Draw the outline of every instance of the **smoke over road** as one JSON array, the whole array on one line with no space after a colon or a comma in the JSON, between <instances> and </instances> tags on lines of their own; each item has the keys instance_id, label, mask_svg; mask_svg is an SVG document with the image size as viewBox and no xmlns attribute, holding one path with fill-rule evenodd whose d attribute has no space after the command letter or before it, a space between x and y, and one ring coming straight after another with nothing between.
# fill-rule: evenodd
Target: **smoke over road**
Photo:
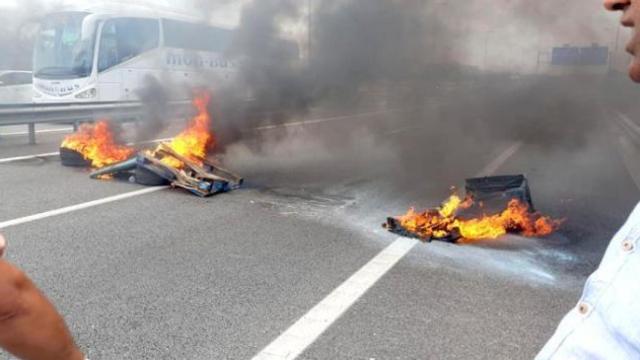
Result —
<instances>
[{"instance_id":1,"label":"smoke over road","mask_svg":"<svg viewBox=\"0 0 640 360\"><path fill-rule=\"evenodd\" d=\"M479 166L476 159L468 155L490 150L493 144L519 140L537 146L541 151L556 148L578 151L586 146L597 125L599 82L590 80L570 81L526 75L512 76L520 68L512 65L509 72L500 73L505 58L518 51L503 48L516 42L536 50L540 40L530 33L542 33L549 28L560 29L547 35L561 41L565 35L588 43L604 39L601 19L608 19L599 8L599 1L582 2L510 1L498 9L491 1L445 2L437 0L330 0L303 2L291 0L256 0L242 2L237 31L228 56L239 62L241 78L248 86L252 101L246 102L246 89L215 89L213 111L221 152L228 152L229 159L259 164L266 174L270 163L289 173L298 169L303 174L322 173L332 181L338 172L344 178L367 178L386 179L404 189L419 179L431 179L444 188ZM162 116L169 83L150 80L140 94L150 108L149 117L139 129L139 138L150 138L165 126ZM218 10L239 3L227 0L209 1L194 0L184 2L204 16L214 16ZM54 2L21 2L14 19L25 19L47 9ZM277 127L287 122L341 116L345 119L304 127ZM4 48L14 49L12 32L2 32ZM6 67L29 67L14 63L19 56L1 56ZM351 118L344 115L373 112L375 116ZM487 56L478 56L477 47L484 45ZM498 24L506 25L506 30L495 31ZM268 126L269 130L253 131Z\"/></svg>"},{"instance_id":2,"label":"smoke over road","mask_svg":"<svg viewBox=\"0 0 640 360\"><path fill-rule=\"evenodd\" d=\"M516 173L524 172L531 176L534 195L544 205L554 206L565 199L572 180L583 178L591 179L578 195L587 195L602 190L598 186L607 183L608 172L596 170L607 161L598 155L609 142L601 108L611 99L602 95L604 89L629 96L621 105L633 110L636 88L623 87L599 77L546 76L534 73L539 51L568 42L585 45L597 42L610 46L616 24L600 10L599 1L506 1L498 8L492 0L451 1L433 0L257 0L242 2L237 30L227 56L238 64L241 80L249 89L214 87L212 113L219 143L218 152L230 166L247 178L249 187L322 198L338 199L369 226L410 206L434 206L447 195L450 185L460 185L466 177L474 176L512 142L522 142L522 157L500 170ZM22 2L16 11L2 13L0 47L10 50L0 55L2 68L29 68L31 42L23 39L21 24L47 9L41 1ZM148 80L138 96L149 106L148 116L138 129L138 139L152 138L166 127L165 110L171 84L162 79ZM239 2L194 0L188 3L203 16L219 17L219 9ZM571 216L567 227L579 228L584 224L571 222L580 216ZM202 74L215 85L216 74ZM544 211L561 218L567 214ZM575 168L567 168L566 164L581 164ZM606 195L597 199L605 203Z\"/></svg>"},{"instance_id":3,"label":"smoke over road","mask_svg":"<svg viewBox=\"0 0 640 360\"><path fill-rule=\"evenodd\" d=\"M308 203L326 205L327 213L342 215L351 222L372 230L387 216L403 213L409 206L425 207L437 205L448 194L451 185L461 186L465 178L476 175L515 142L523 143L518 152L502 165L500 173L525 173L530 180L536 207L554 217L568 219L560 235L567 235L561 245L587 244L573 252L597 258L611 228L591 226L624 216L625 206L598 207L593 204L612 202L626 204L603 186L610 181L610 166L611 144L603 112L613 92L628 110L632 108L636 90L601 76L553 76L537 74L509 63L515 53L535 50L529 56L534 59L543 37L550 38L560 46L565 36L589 43L603 39L600 23L583 19L572 28L563 16L546 16L553 11L552 2L510 2L504 8L489 11L485 1L446 3L438 1L339 0L312 1L311 19L306 4L291 0L257 0L244 5L229 57L239 60L241 77L251 90L252 101L248 103L236 92L219 88L214 95L214 124L224 161L248 179L247 187L276 193L281 199L303 198L303 207L282 200L283 212L304 211ZM542 245L535 241L518 259L535 271L546 262L575 258L557 250L559 242ZM504 264L504 254L489 253L478 260ZM544 34L546 28L568 28L572 31ZM498 21L508 24L507 30L491 31ZM310 20L310 33L298 30ZM493 11L499 13L494 21L485 16ZM473 251L459 257L465 263ZM557 268L577 265L568 261ZM476 29L477 22L482 22L485 30ZM519 271L520 265L504 271ZM216 10L207 6L205 13Z\"/></svg>"},{"instance_id":4,"label":"smoke over road","mask_svg":"<svg viewBox=\"0 0 640 360\"><path fill-rule=\"evenodd\" d=\"M523 141L546 149L550 146L575 149L588 145L589 134L597 127L594 118L598 112L593 90L600 85L593 80L559 81L552 78L525 76L515 79L508 74L488 73L467 65L463 51L478 34L459 31L466 26L463 20L481 5L482 1L444 5L437 1L336 0L312 2L307 58L291 50L294 39L287 37L286 24L305 23L308 10L298 2L282 0L248 2L243 9L233 54L246 59L242 73L256 99L254 103L267 116L248 116L244 113L232 121L222 120L221 132L227 131L231 123L244 129L277 124L302 117L319 108L338 114L364 112L377 109L402 110L375 117L371 121L345 120L338 126L318 126L301 130L271 130L268 134L258 133L250 142L240 130L224 138L260 150L291 148L289 159L298 155L306 158L304 145L314 144L322 149L311 150L317 159L324 157L328 174L336 163L347 159L359 169L383 169L380 176L387 177L404 186L418 178L438 178L451 185L451 160L461 169L473 169L477 160L463 155L477 152L488 144L512 141ZM509 11L514 24L543 26L548 6L531 6L521 0L500 11ZM389 136L403 131L411 132L409 137ZM223 102L237 112L240 105ZM452 13L458 13L459 17L446 17ZM522 39L532 43L536 39Z\"/></svg>"},{"instance_id":5,"label":"smoke over road","mask_svg":"<svg viewBox=\"0 0 640 360\"><path fill-rule=\"evenodd\" d=\"M292 8L292 2L271 0L249 3L243 12L240 31L244 40L235 51L260 57L249 82L257 88L256 98L265 111L280 115L243 117L242 128L264 128L260 131L239 131L225 150L225 160L248 179L249 187L275 189L279 194L308 197L318 202L328 198L344 204L343 214L352 223L372 230L387 216L403 213L409 206L425 207L437 205L448 193L451 185L461 186L465 178L473 176L515 142L522 142L522 148L497 171L501 173L525 173L529 178L537 208L555 217L568 219L561 232L575 248L574 253L597 259L612 227L590 225L624 218L628 200L620 200L602 184L610 182L610 172L597 169L610 168L611 140L603 109L613 98L630 110L639 89L601 76L555 76L507 71L493 58L508 57L511 53L495 53L471 67L469 48L488 39L466 27L465 20L473 21L478 2L447 3L447 13L458 13L459 17L447 17L433 9L443 5L433 1L378 1L352 0L315 2L311 20L310 58L297 62L278 52L272 63L266 55L290 39L279 24L299 22L305 15L305 8ZM562 22L562 17L553 18L551 25L543 20L551 5L532 8L522 1L499 20L510 19L511 25L541 31ZM542 252L536 242L530 259L525 253L522 258L534 269L561 256L554 244ZM283 122L330 118L351 113L374 113L364 117L349 117L303 126L276 127ZM536 50L538 38L523 31L503 40L506 45L517 40ZM573 33L590 43L591 34L580 26ZM254 39L268 49L254 52L246 39ZM590 24L594 34L601 34L600 24L582 19L582 24ZM503 264L505 256L493 254L484 258ZM593 204L617 203L606 210Z\"/></svg>"}]
</instances>

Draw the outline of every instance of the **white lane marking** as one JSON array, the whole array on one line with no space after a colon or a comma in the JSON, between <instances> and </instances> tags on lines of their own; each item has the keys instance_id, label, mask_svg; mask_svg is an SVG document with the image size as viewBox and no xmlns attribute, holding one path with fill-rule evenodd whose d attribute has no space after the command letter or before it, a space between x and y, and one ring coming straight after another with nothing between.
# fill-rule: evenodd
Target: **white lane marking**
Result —
<instances>
[{"instance_id":1,"label":"white lane marking","mask_svg":"<svg viewBox=\"0 0 640 360\"><path fill-rule=\"evenodd\" d=\"M50 153L46 153L30 155L21 156L8 158L0 159L0 164L5 163L34 159L41 158L51 157L59 155L59 152L52 152ZM140 142L138 143L131 143L125 144L130 146L135 145L141 145L162 142L171 140L174 138L164 138L162 139L158 139Z\"/></svg>"},{"instance_id":2,"label":"white lane marking","mask_svg":"<svg viewBox=\"0 0 640 360\"><path fill-rule=\"evenodd\" d=\"M37 129L36 134L45 133L49 133L68 132L72 132L74 128L65 128L63 129L50 129L38 130ZM8 133L0 133L0 136L10 136L27 135L30 133L28 132L10 132Z\"/></svg>"},{"instance_id":3,"label":"white lane marking","mask_svg":"<svg viewBox=\"0 0 640 360\"><path fill-rule=\"evenodd\" d=\"M303 121L284 123L283 124L271 125L262 126L254 128L253 130L260 131L282 128L301 126L312 124L342 120L359 118L369 116L379 115L401 111L403 110L395 109L385 110L380 111L341 116L326 118L315 119Z\"/></svg>"},{"instance_id":4,"label":"white lane marking","mask_svg":"<svg viewBox=\"0 0 640 360\"><path fill-rule=\"evenodd\" d=\"M523 146L523 142L519 141L514 143L509 147L495 159L482 169L475 177L480 177L489 176L493 174L508 160Z\"/></svg>"},{"instance_id":5,"label":"white lane marking","mask_svg":"<svg viewBox=\"0 0 640 360\"><path fill-rule=\"evenodd\" d=\"M0 223L0 230L10 227L19 225L44 219L65 214L118 201L151 193L166 189L169 187L167 186L162 186L158 187L153 187L108 197L88 202L70 206L37 214L6 221Z\"/></svg>"},{"instance_id":6,"label":"white lane marking","mask_svg":"<svg viewBox=\"0 0 640 360\"><path fill-rule=\"evenodd\" d=\"M253 130L258 131L271 130L271 129L291 127L334 121L357 118L368 116L378 115L396 112L403 110L397 109L390 109L392 110L387 110L365 113L335 117L317 119L274 125L263 126L254 128ZM21 156L10 158L0 159L0 164L9 162L26 160L38 158L49 157L59 155L57 151L56 153L50 153L30 155ZM136 143L139 144L146 144L167 141L172 140L172 138L165 138ZM134 143L130 143L126 145L134 145Z\"/></svg>"},{"instance_id":7,"label":"white lane marking","mask_svg":"<svg viewBox=\"0 0 640 360\"><path fill-rule=\"evenodd\" d=\"M297 358L306 348L312 344L339 318L381 278L416 245L419 241L403 238L399 238L337 288L277 338L255 356L252 360L292 360ZM494 160L482 169L478 176L488 176L493 174L522 147L523 142L516 142L509 147Z\"/></svg>"},{"instance_id":8,"label":"white lane marking","mask_svg":"<svg viewBox=\"0 0 640 360\"><path fill-rule=\"evenodd\" d=\"M255 131L261 131L273 129L300 126L311 124L334 121L370 116L403 111L398 109L394 109L390 110L387 110L375 112L364 113L352 115L318 119L275 125L271 125L254 128ZM55 153L50 153L30 155L21 156L3 159L0 159L0 164L12 162L47 157L56 156L60 154L57 152ZM172 138L165 138L136 143L139 144L146 144L167 141L172 140ZM134 145L134 143L130 143L126 145Z\"/></svg>"},{"instance_id":9,"label":"white lane marking","mask_svg":"<svg viewBox=\"0 0 640 360\"><path fill-rule=\"evenodd\" d=\"M640 126L630 119L627 115L620 112L616 112L618 117L627 128L633 132L636 136L640 135Z\"/></svg>"},{"instance_id":10,"label":"white lane marking","mask_svg":"<svg viewBox=\"0 0 640 360\"><path fill-rule=\"evenodd\" d=\"M338 287L282 334L253 358L253 360L280 359L295 359L342 315L384 275L416 245L419 241L403 238L399 238L385 249Z\"/></svg>"},{"instance_id":11,"label":"white lane marking","mask_svg":"<svg viewBox=\"0 0 640 360\"><path fill-rule=\"evenodd\" d=\"M54 152L50 153L45 153L33 155L21 156L9 158L0 159L0 164L18 161L34 159L39 158L43 158L55 156L59 155L59 152Z\"/></svg>"}]
</instances>

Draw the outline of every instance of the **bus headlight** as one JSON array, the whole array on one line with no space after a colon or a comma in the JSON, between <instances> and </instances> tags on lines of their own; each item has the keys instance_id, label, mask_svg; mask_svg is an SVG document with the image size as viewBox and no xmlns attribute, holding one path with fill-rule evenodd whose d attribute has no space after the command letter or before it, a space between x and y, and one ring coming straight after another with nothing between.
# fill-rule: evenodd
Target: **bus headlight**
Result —
<instances>
[{"instance_id":1,"label":"bus headlight","mask_svg":"<svg viewBox=\"0 0 640 360\"><path fill-rule=\"evenodd\" d=\"M94 88L90 88L80 93L75 96L78 99L91 99L96 97L97 95L97 90Z\"/></svg>"}]
</instances>

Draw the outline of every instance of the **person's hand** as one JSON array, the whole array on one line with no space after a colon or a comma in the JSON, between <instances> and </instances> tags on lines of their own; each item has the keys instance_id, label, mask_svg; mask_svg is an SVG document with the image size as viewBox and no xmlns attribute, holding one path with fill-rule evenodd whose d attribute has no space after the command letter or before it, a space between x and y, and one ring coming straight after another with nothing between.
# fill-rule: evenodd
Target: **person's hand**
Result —
<instances>
[{"instance_id":1,"label":"person's hand","mask_svg":"<svg viewBox=\"0 0 640 360\"><path fill-rule=\"evenodd\" d=\"M11 264L0 259L0 348L4 349L18 358L28 360L81 360L86 359L81 351L76 345L63 319L53 305L27 276L27 275ZM6 253L7 242L4 237L0 234L0 258Z\"/></svg>"},{"instance_id":2,"label":"person's hand","mask_svg":"<svg viewBox=\"0 0 640 360\"><path fill-rule=\"evenodd\" d=\"M0 258L2 258L5 252L6 246L6 241L4 237L0 233Z\"/></svg>"}]
</instances>

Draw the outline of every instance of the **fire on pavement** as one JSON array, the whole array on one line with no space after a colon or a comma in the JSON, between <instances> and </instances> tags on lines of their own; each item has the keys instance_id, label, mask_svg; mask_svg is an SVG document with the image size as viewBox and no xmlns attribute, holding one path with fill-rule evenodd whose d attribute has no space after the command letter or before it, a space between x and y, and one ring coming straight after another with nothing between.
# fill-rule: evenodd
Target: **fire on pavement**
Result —
<instances>
[{"instance_id":1,"label":"fire on pavement","mask_svg":"<svg viewBox=\"0 0 640 360\"><path fill-rule=\"evenodd\" d=\"M404 236L417 238L429 242L436 240L454 243L467 242L484 239L496 239L509 233L530 237L542 237L547 236L558 230L563 221L554 219L536 212L531 201L529 188L525 177L521 175L477 178L467 180L466 193L464 197L454 193L440 207L417 212L413 208L403 215L389 218L383 227L392 232Z\"/></svg>"},{"instance_id":2,"label":"fire on pavement","mask_svg":"<svg viewBox=\"0 0 640 360\"><path fill-rule=\"evenodd\" d=\"M62 165L90 167L95 169L90 178L97 179L125 178L143 185L168 185L183 188L199 196L208 196L237 189L243 184L243 178L223 168L215 161L208 159L208 155L215 145L215 136L211 128L211 117L208 110L211 95L203 90L194 97L193 104L197 112L186 128L169 142L160 143L155 149L137 151L132 147L117 143L111 124L106 120L81 126L78 132L67 137L62 143L60 150Z\"/></svg>"}]
</instances>

